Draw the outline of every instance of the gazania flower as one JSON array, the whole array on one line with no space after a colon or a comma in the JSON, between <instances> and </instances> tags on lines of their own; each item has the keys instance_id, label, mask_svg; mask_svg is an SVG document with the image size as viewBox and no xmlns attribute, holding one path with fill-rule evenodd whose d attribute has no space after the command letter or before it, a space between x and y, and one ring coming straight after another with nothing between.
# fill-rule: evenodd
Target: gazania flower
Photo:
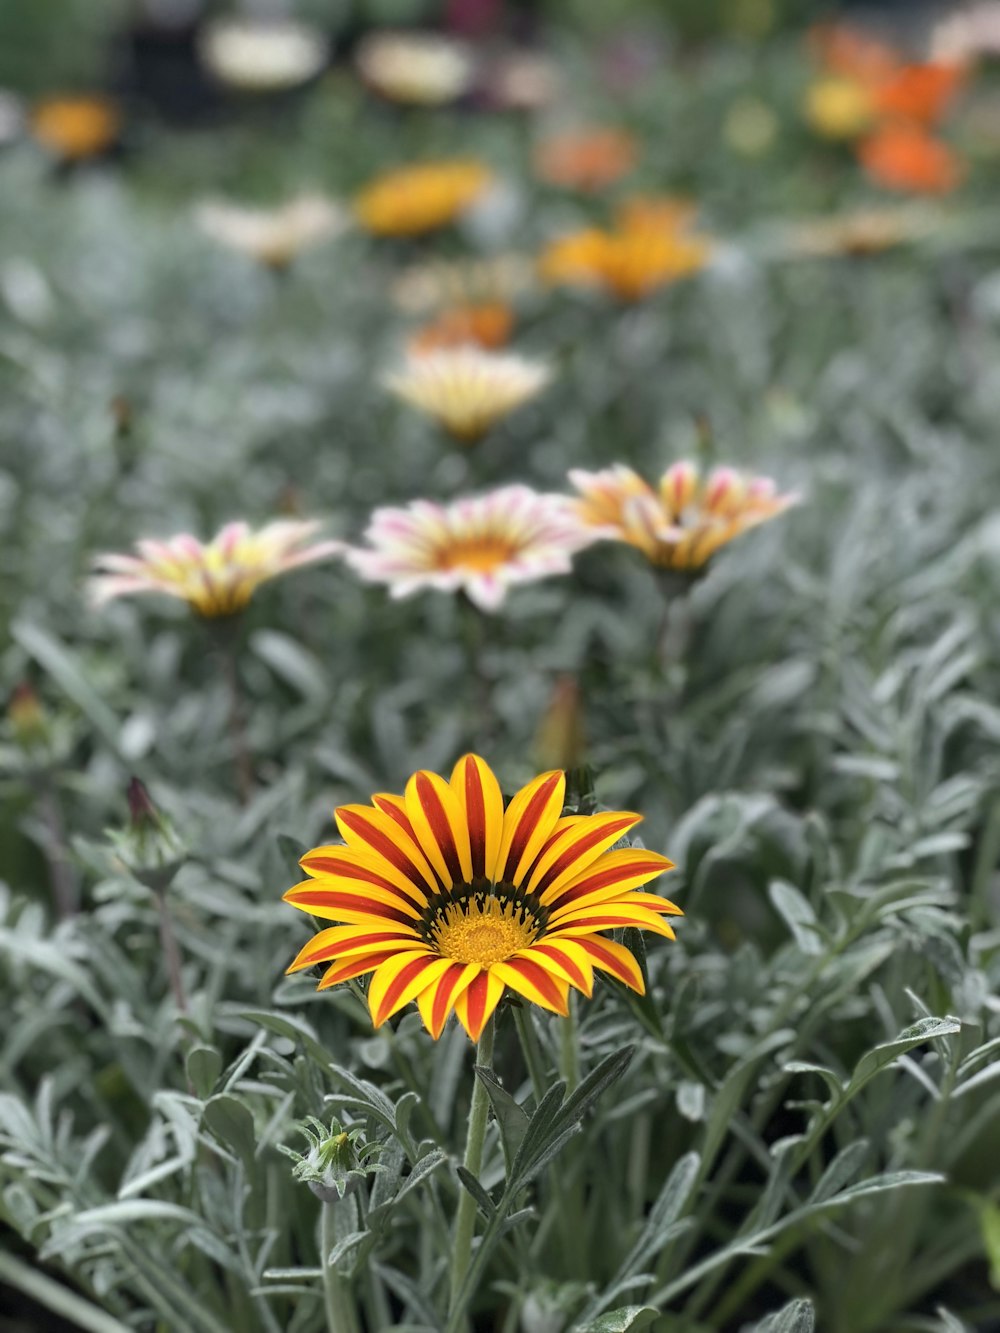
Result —
<instances>
[{"instance_id":1,"label":"gazania flower","mask_svg":"<svg viewBox=\"0 0 1000 1333\"><path fill-rule=\"evenodd\" d=\"M560 79L557 69L549 59L538 52L526 49L516 49L501 54L492 61L486 80L486 92L492 104L502 109L523 110L537 110L553 102L560 91Z\"/></svg>"},{"instance_id":2,"label":"gazania flower","mask_svg":"<svg viewBox=\"0 0 1000 1333\"><path fill-rule=\"evenodd\" d=\"M640 889L673 865L664 855L639 849L608 850L641 819L629 811L562 817L566 777L560 771L545 772L517 792L506 807L495 775L480 757L468 754L457 763L449 781L426 770L412 775L403 795L376 794L371 805L343 806L334 813L344 844L317 847L300 861L309 878L283 895L292 905L335 924L317 933L292 962L289 972L327 964L319 989L369 974L368 1005L376 1028L413 1000L427 1029L436 1040L452 1010L475 1042L507 989L548 1011L566 1015L570 986L591 996L595 969L607 972L640 994L645 986L633 954L601 932L633 926L673 938L674 932L664 917L681 914L671 901Z\"/></svg>"},{"instance_id":3,"label":"gazania flower","mask_svg":"<svg viewBox=\"0 0 1000 1333\"><path fill-rule=\"evenodd\" d=\"M534 277L533 262L526 256L508 253L478 259L440 260L413 265L399 276L392 289L393 298L401 309L417 314L461 306L497 304L507 305L531 287Z\"/></svg>"},{"instance_id":4,"label":"gazania flower","mask_svg":"<svg viewBox=\"0 0 1000 1333\"><path fill-rule=\"evenodd\" d=\"M876 111L881 117L905 120L929 127L939 121L965 80L966 71L961 64L954 62L935 62L903 66L878 86L874 95Z\"/></svg>"},{"instance_id":5,"label":"gazania flower","mask_svg":"<svg viewBox=\"0 0 1000 1333\"><path fill-rule=\"evenodd\" d=\"M219 81L239 90L257 92L274 92L299 86L318 74L326 65L329 53L328 41L320 30L307 24L286 20L255 20L248 18L222 18L207 24L200 34L198 49L202 62Z\"/></svg>"},{"instance_id":6,"label":"gazania flower","mask_svg":"<svg viewBox=\"0 0 1000 1333\"><path fill-rule=\"evenodd\" d=\"M673 464L663 475L656 490L630 468L620 465L598 472L570 471L570 480L583 497L577 503L577 515L599 535L634 545L659 567L689 571L698 570L720 548L745 531L776 516L798 501L794 494L778 494L775 482L763 477L745 477L730 468L718 468L703 479L695 462L684 461Z\"/></svg>"},{"instance_id":7,"label":"gazania flower","mask_svg":"<svg viewBox=\"0 0 1000 1333\"><path fill-rule=\"evenodd\" d=\"M840 216L813 219L793 225L788 232L787 246L790 253L805 256L866 256L878 254L894 247L920 238L934 229L935 221L931 215L898 207L861 210Z\"/></svg>"},{"instance_id":8,"label":"gazania flower","mask_svg":"<svg viewBox=\"0 0 1000 1333\"><path fill-rule=\"evenodd\" d=\"M52 97L36 103L31 112L30 125L35 139L47 150L66 162L78 161L99 155L114 146L121 133L122 119L120 111L114 103L102 95Z\"/></svg>"},{"instance_id":9,"label":"gazania flower","mask_svg":"<svg viewBox=\"0 0 1000 1333\"><path fill-rule=\"evenodd\" d=\"M403 508L376 509L365 534L369 547L349 549L345 559L365 580L388 584L393 597L400 598L428 588L449 592L463 591L482 610L493 611L503 603L510 586L570 572L572 554L596 539L573 512L572 502L562 496L540 494L516 484L476 498L463 498L445 506L418 500Z\"/></svg>"},{"instance_id":10,"label":"gazania flower","mask_svg":"<svg viewBox=\"0 0 1000 1333\"><path fill-rule=\"evenodd\" d=\"M408 357L402 369L384 379L387 388L441 423L450 434L464 442L472 442L480 438L497 423L540 393L550 380L551 372L546 363L466 345Z\"/></svg>"},{"instance_id":11,"label":"gazania flower","mask_svg":"<svg viewBox=\"0 0 1000 1333\"><path fill-rule=\"evenodd\" d=\"M689 233L635 229L627 231L607 232L589 228L551 243L539 258L539 271L544 280L554 284L603 287L623 301L637 301L657 289L701 270L709 259L712 247L707 239Z\"/></svg>"},{"instance_id":12,"label":"gazania flower","mask_svg":"<svg viewBox=\"0 0 1000 1333\"><path fill-rule=\"evenodd\" d=\"M394 102L429 106L445 104L459 98L470 89L475 75L475 63L469 48L465 43L431 32L381 31L369 35L360 44L356 58L358 69L367 83L380 95Z\"/></svg>"},{"instance_id":13,"label":"gazania flower","mask_svg":"<svg viewBox=\"0 0 1000 1333\"><path fill-rule=\"evenodd\" d=\"M441 349L469 345L495 350L506 345L512 333L514 321L513 312L508 305L499 302L457 306L442 311L437 317L420 327L407 341L408 352L418 355Z\"/></svg>"},{"instance_id":14,"label":"gazania flower","mask_svg":"<svg viewBox=\"0 0 1000 1333\"><path fill-rule=\"evenodd\" d=\"M983 55L995 57L1000 51L1000 4L995 0L981 0L981 2L949 15L934 26L929 43L934 60L951 61L965 61Z\"/></svg>"},{"instance_id":15,"label":"gazania flower","mask_svg":"<svg viewBox=\"0 0 1000 1333\"><path fill-rule=\"evenodd\" d=\"M290 264L299 254L334 235L344 224L344 215L332 202L318 195L304 195L278 208L267 210L245 208L211 200L198 207L196 217L199 225L205 233L222 244L273 268L280 269Z\"/></svg>"},{"instance_id":16,"label":"gazania flower","mask_svg":"<svg viewBox=\"0 0 1000 1333\"><path fill-rule=\"evenodd\" d=\"M390 171L369 184L355 199L355 210L362 224L375 235L406 236L419 235L453 223L474 204L493 182L493 175L485 165L471 159L423 163Z\"/></svg>"},{"instance_id":17,"label":"gazania flower","mask_svg":"<svg viewBox=\"0 0 1000 1333\"><path fill-rule=\"evenodd\" d=\"M636 143L633 136L622 130L608 128L560 133L541 142L535 156L535 169L540 178L551 184L584 192L596 192L614 183L634 168L638 156Z\"/></svg>"},{"instance_id":18,"label":"gazania flower","mask_svg":"<svg viewBox=\"0 0 1000 1333\"><path fill-rule=\"evenodd\" d=\"M837 141L855 139L869 128L876 118L877 112L874 92L869 85L850 77L827 77L816 82L808 90L805 109L806 120L812 129L822 137Z\"/></svg>"},{"instance_id":19,"label":"gazania flower","mask_svg":"<svg viewBox=\"0 0 1000 1333\"><path fill-rule=\"evenodd\" d=\"M903 123L889 123L864 140L858 150L860 161L872 181L884 188L904 193L945 194L952 192L960 183L962 171L958 157L947 144L931 136L921 126Z\"/></svg>"},{"instance_id":20,"label":"gazania flower","mask_svg":"<svg viewBox=\"0 0 1000 1333\"><path fill-rule=\"evenodd\" d=\"M210 619L234 614L244 608L260 585L295 568L330 558L343 550L343 543L333 541L309 542L321 526L315 521L275 521L256 531L241 521L228 524L207 545L187 533L165 540L143 540L136 543L136 555L103 554L95 558L96 575L90 581L92 597L97 604L136 593L157 592L186 601L199 614Z\"/></svg>"}]
</instances>

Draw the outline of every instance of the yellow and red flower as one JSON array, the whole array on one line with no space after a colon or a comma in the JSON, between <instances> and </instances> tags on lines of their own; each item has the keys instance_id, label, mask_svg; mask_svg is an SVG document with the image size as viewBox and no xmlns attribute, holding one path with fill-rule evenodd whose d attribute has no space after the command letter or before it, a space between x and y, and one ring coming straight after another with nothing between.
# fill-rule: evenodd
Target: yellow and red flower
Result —
<instances>
[{"instance_id":1,"label":"yellow and red flower","mask_svg":"<svg viewBox=\"0 0 1000 1333\"><path fill-rule=\"evenodd\" d=\"M681 913L671 901L640 889L673 866L667 857L639 848L610 849L641 820L630 811L564 816L565 774L545 772L517 792L505 808L499 782L485 761L471 753L459 760L449 780L424 770L409 779L404 795L375 794L370 805L347 805L334 812L344 845L318 846L300 861L309 878L283 895L292 905L335 924L315 934L287 970L326 964L320 990L369 974L368 1005L376 1028L413 1000L427 1029L436 1040L452 1011L475 1042L507 989L550 1012L566 1015L570 986L591 996L595 969L606 972L640 994L645 990L641 970L630 951L601 932L628 926L675 938L665 917Z\"/></svg>"},{"instance_id":2,"label":"yellow and red flower","mask_svg":"<svg viewBox=\"0 0 1000 1333\"><path fill-rule=\"evenodd\" d=\"M90 581L91 595L96 604L137 593L156 592L185 601L199 614L209 619L227 616L242 611L260 585L300 566L324 560L343 551L343 543L335 541L309 542L321 525L314 521L280 520L254 531L244 522L229 523L208 544L187 533L164 540L142 540L136 543L136 555L104 554L95 557L95 574Z\"/></svg>"},{"instance_id":3,"label":"yellow and red flower","mask_svg":"<svg viewBox=\"0 0 1000 1333\"><path fill-rule=\"evenodd\" d=\"M599 472L571 471L568 476L582 497L576 506L579 518L601 536L635 545L658 567L692 572L702 567L717 550L747 530L770 520L797 502L796 494L778 494L775 483L767 477L746 477L729 467L717 468L703 479L695 462L681 461L671 466L662 476L656 490L628 466L620 465Z\"/></svg>"},{"instance_id":4,"label":"yellow and red flower","mask_svg":"<svg viewBox=\"0 0 1000 1333\"><path fill-rule=\"evenodd\" d=\"M412 236L424 234L453 223L476 202L493 182L493 175L485 165L473 159L457 159L418 164L397 169L381 175L364 188L355 199L354 206L359 221L372 234L387 236Z\"/></svg>"}]
</instances>

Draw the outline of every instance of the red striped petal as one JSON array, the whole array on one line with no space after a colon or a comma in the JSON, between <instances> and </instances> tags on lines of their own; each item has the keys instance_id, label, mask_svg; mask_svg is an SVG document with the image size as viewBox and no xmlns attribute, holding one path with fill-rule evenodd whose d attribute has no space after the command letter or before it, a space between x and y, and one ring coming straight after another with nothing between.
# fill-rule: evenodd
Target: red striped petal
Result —
<instances>
[{"instance_id":1,"label":"red striped petal","mask_svg":"<svg viewBox=\"0 0 1000 1333\"><path fill-rule=\"evenodd\" d=\"M575 943L590 955L594 966L611 974L641 995L645 993L645 982L637 961L634 956L628 949L614 941L601 936L589 936L577 939Z\"/></svg>"},{"instance_id":2,"label":"red striped petal","mask_svg":"<svg viewBox=\"0 0 1000 1333\"><path fill-rule=\"evenodd\" d=\"M642 908L632 908L622 902L611 902L569 917L555 926L545 938L572 937L613 929L631 927L646 929L671 939L675 939L675 933L659 914Z\"/></svg>"},{"instance_id":3,"label":"red striped petal","mask_svg":"<svg viewBox=\"0 0 1000 1333\"><path fill-rule=\"evenodd\" d=\"M421 952L400 953L385 962L374 975L369 986L368 1003L374 1026L379 1027L398 1010L415 997L450 966L450 960L443 959L423 947Z\"/></svg>"},{"instance_id":4,"label":"red striped petal","mask_svg":"<svg viewBox=\"0 0 1000 1333\"><path fill-rule=\"evenodd\" d=\"M396 955L396 949L382 953L354 957L336 962L328 969L319 983L317 989L323 990L373 971L383 963Z\"/></svg>"},{"instance_id":5,"label":"red striped petal","mask_svg":"<svg viewBox=\"0 0 1000 1333\"><path fill-rule=\"evenodd\" d=\"M421 770L411 778L406 787L406 810L416 838L422 850L444 883L450 885L468 883L472 876L472 869L468 830L461 807L449 784L436 774Z\"/></svg>"},{"instance_id":6,"label":"red striped petal","mask_svg":"<svg viewBox=\"0 0 1000 1333\"><path fill-rule=\"evenodd\" d=\"M419 908L427 905L427 892L417 887L412 880L372 853L358 851L335 845L329 845L314 849L301 858L300 864L307 874L320 879L329 877L342 882L340 887L348 886L353 882L362 883L387 892L395 900L416 903Z\"/></svg>"},{"instance_id":7,"label":"red striped petal","mask_svg":"<svg viewBox=\"0 0 1000 1333\"><path fill-rule=\"evenodd\" d=\"M566 939L557 941L544 940L536 943L520 953L518 957L530 959L569 983L588 997L593 993L593 971L592 962L577 940Z\"/></svg>"},{"instance_id":8,"label":"red striped petal","mask_svg":"<svg viewBox=\"0 0 1000 1333\"><path fill-rule=\"evenodd\" d=\"M359 930L356 925L345 925L331 928L318 932L302 949L286 971L290 973L320 962L371 952L382 952L388 948L406 948L408 942L420 943L415 932L401 926L377 930Z\"/></svg>"},{"instance_id":9,"label":"red striped petal","mask_svg":"<svg viewBox=\"0 0 1000 1333\"><path fill-rule=\"evenodd\" d=\"M606 852L584 872L566 882L548 904L557 916L571 904L594 895L618 896L645 883L672 868L673 863L662 855L642 849L626 849Z\"/></svg>"},{"instance_id":10,"label":"red striped petal","mask_svg":"<svg viewBox=\"0 0 1000 1333\"><path fill-rule=\"evenodd\" d=\"M505 962L492 964L491 971L505 983L533 1003L562 1015L566 1015L568 1011L568 985L566 981L554 976L537 962L526 956L515 956Z\"/></svg>"},{"instance_id":11,"label":"red striped petal","mask_svg":"<svg viewBox=\"0 0 1000 1333\"><path fill-rule=\"evenodd\" d=\"M442 886L413 839L394 817L378 809L357 805L339 807L335 812L335 818L342 835L350 847L371 851L410 880L418 890L436 893Z\"/></svg>"},{"instance_id":12,"label":"red striped petal","mask_svg":"<svg viewBox=\"0 0 1000 1333\"><path fill-rule=\"evenodd\" d=\"M377 929L381 921L392 921L404 925L410 925L419 915L411 905L399 906L387 903L378 898L357 890L323 888L310 880L292 888L283 895L285 901L315 916L345 922L373 920L372 924Z\"/></svg>"},{"instance_id":13,"label":"red striped petal","mask_svg":"<svg viewBox=\"0 0 1000 1333\"><path fill-rule=\"evenodd\" d=\"M471 877L493 879L503 830L503 799L499 784L491 769L479 756L468 754L458 761L451 777L451 785L462 810L470 844Z\"/></svg>"},{"instance_id":14,"label":"red striped petal","mask_svg":"<svg viewBox=\"0 0 1000 1333\"><path fill-rule=\"evenodd\" d=\"M555 827L562 809L565 790L565 774L560 771L551 771L538 777L519 791L512 800L504 816L503 831L495 878L499 882L518 884Z\"/></svg>"},{"instance_id":15,"label":"red striped petal","mask_svg":"<svg viewBox=\"0 0 1000 1333\"><path fill-rule=\"evenodd\" d=\"M537 894L544 903L554 899L563 885L592 865L594 861L640 821L641 816L628 812L611 812L589 816L556 833L544 847L533 868L527 886L528 891Z\"/></svg>"},{"instance_id":16,"label":"red striped petal","mask_svg":"<svg viewBox=\"0 0 1000 1333\"><path fill-rule=\"evenodd\" d=\"M499 1002L504 990L504 985L501 979L488 969L479 973L456 1000L455 1011L471 1040L477 1043L483 1029Z\"/></svg>"},{"instance_id":17,"label":"red striped petal","mask_svg":"<svg viewBox=\"0 0 1000 1333\"><path fill-rule=\"evenodd\" d=\"M480 971L476 964L463 964L455 962L451 964L438 981L425 988L417 997L417 1003L426 1028L435 1040L439 1038L449 1015L458 998Z\"/></svg>"}]
</instances>

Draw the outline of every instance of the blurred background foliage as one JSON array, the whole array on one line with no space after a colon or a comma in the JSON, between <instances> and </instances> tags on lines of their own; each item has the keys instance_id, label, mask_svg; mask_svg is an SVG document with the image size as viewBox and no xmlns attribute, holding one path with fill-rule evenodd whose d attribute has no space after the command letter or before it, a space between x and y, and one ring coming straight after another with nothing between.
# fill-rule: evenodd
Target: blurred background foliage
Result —
<instances>
[{"instance_id":1,"label":"blurred background foliage","mask_svg":"<svg viewBox=\"0 0 1000 1333\"><path fill-rule=\"evenodd\" d=\"M631 187L689 192L722 246L707 272L632 309L577 294L531 293L520 312L517 347L551 357L558 374L546 394L468 452L386 394L378 382L408 331L390 296L401 265L420 257L536 248L558 231L606 216L606 205L531 183L532 119L375 105L344 64L266 108L216 101L183 128L138 94L119 158L67 173L25 142L0 155L0 688L31 681L51 729L43 761L2 736L0 991L6 1016L0 1066L5 1279L52 1305L24 1270L72 1283L71 1327L181 1330L318 1330L317 1203L275 1146L303 1146L294 1121L345 1113L379 1144L389 1166L347 1221L340 1263L362 1296L369 1328L433 1328L441 1223L460 1189L445 1161L460 1142L467 1087L464 1037L431 1046L411 1015L375 1035L353 991L316 996L311 978L282 978L304 930L279 900L303 848L328 839L332 806L400 785L415 767L446 768L469 745L488 755L510 791L542 765L569 762L558 708L569 700L601 803L643 811L643 839L679 862L669 890L688 912L677 946L649 945L650 998L642 1005L603 985L580 1025L585 1070L634 1041L633 1063L566 1151L560 1179L531 1188L537 1217L502 1242L476 1312L476 1328L546 1333L585 1327L632 1300L662 1309L655 1331L811 1328L847 1333L997 1328L1000 762L1000 454L1000 250L994 222L999 138L956 126L974 169L925 238L874 257L799 257L784 242L789 221L876 200L847 154L811 140L800 116L810 66L777 4L671 5L673 27L647 39L654 60L622 86L599 30L662 19L663 6L581 3L532 11L567 80L567 113L628 124L644 147ZM629 548L605 545L580 556L573 576L520 590L484 629L442 595L396 603L334 564L263 589L245 617L239 656L260 790L249 807L237 801L217 642L180 607L141 599L93 612L80 592L92 556L144 536L303 513L356 540L373 506L519 480L560 490L568 467L627 462L650 476L685 454L766 472L803 493L802 507L723 554L690 596L687 652L663 659L663 603L653 574ZM474 149L508 182L504 207L419 246L347 234L278 275L217 248L193 226L192 207L208 192L269 203L311 186L345 197L381 166ZM30 93L128 80L126 6L35 0L0 7L0 82ZM155 895L110 852L104 830L123 827L129 776L141 775L190 851L170 888L189 1009L179 1021L162 955ZM300 9L335 32L434 16L426 6L317 4ZM506 1018L497 1066L529 1110L533 1096ZM751 150L733 128L751 106L766 109L773 132ZM51 883L67 870L85 910L57 923ZM553 1080L562 1059L555 1020L531 1019ZM478 634L490 705L469 673L469 636ZM560 1233L560 1190L578 1203L579 1231ZM505 1176L497 1125L486 1164L491 1189ZM718 38L689 57L677 39L710 35ZM969 102L992 91L988 69Z\"/></svg>"}]
</instances>

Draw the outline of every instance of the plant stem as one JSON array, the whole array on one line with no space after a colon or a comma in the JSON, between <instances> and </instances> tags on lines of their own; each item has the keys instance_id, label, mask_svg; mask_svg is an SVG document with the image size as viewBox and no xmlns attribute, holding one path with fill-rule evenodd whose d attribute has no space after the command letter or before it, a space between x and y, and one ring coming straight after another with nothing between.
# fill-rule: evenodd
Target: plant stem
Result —
<instances>
[{"instance_id":1,"label":"plant stem","mask_svg":"<svg viewBox=\"0 0 1000 1333\"><path fill-rule=\"evenodd\" d=\"M571 993L568 1000L568 1015L559 1023L560 1043L560 1057L561 1073L567 1087L567 1095L571 1094L579 1084L579 1066L576 1017L575 1012L575 998Z\"/></svg>"},{"instance_id":2,"label":"plant stem","mask_svg":"<svg viewBox=\"0 0 1000 1333\"><path fill-rule=\"evenodd\" d=\"M244 805L249 803L254 793L255 783L252 760L247 737L245 704L239 676L236 627L226 625L218 637L219 654L229 702L228 726L232 745L236 784L240 799Z\"/></svg>"},{"instance_id":3,"label":"plant stem","mask_svg":"<svg viewBox=\"0 0 1000 1333\"><path fill-rule=\"evenodd\" d=\"M59 802L50 779L46 775L35 784L39 810L46 833L43 849L49 872L55 909L58 917L64 920L74 915L78 906L78 895L76 877L68 857L65 831Z\"/></svg>"},{"instance_id":4,"label":"plant stem","mask_svg":"<svg viewBox=\"0 0 1000 1333\"><path fill-rule=\"evenodd\" d=\"M171 989L175 1003L180 1013L187 1014L188 1004L182 974L181 956L175 933L165 890L155 892L159 917L159 931Z\"/></svg>"},{"instance_id":5,"label":"plant stem","mask_svg":"<svg viewBox=\"0 0 1000 1333\"><path fill-rule=\"evenodd\" d=\"M516 1028L535 1097L536 1105L540 1103L547 1090L543 1060L530 1014L524 1006L513 1006L512 1010Z\"/></svg>"},{"instance_id":6,"label":"plant stem","mask_svg":"<svg viewBox=\"0 0 1000 1333\"><path fill-rule=\"evenodd\" d=\"M475 1228L476 1202L472 1195L462 1186L456 1214L450 1282L449 1314L454 1321L459 1293L471 1261L473 1236ZM474 1074L463 1166L478 1179L481 1170L489 1106L489 1099L484 1083ZM476 1050L476 1065L492 1069L494 1041L494 1019L491 1015L481 1035Z\"/></svg>"},{"instance_id":7,"label":"plant stem","mask_svg":"<svg viewBox=\"0 0 1000 1333\"><path fill-rule=\"evenodd\" d=\"M328 1333L359 1333L355 1309L347 1282L329 1262L329 1256L336 1242L335 1227L335 1211L340 1201L336 1198L325 1200L322 1205L320 1233L320 1261L323 1274L324 1304Z\"/></svg>"}]
</instances>

